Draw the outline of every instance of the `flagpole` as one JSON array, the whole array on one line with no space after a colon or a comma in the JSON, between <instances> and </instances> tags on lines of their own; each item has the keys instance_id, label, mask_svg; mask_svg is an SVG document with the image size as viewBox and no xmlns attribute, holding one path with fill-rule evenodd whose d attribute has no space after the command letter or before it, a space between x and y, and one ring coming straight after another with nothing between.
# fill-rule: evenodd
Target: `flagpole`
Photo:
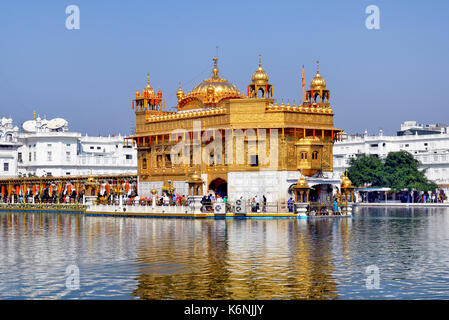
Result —
<instances>
[{"instance_id":1,"label":"flagpole","mask_svg":"<svg viewBox=\"0 0 449 320\"><path fill-rule=\"evenodd\" d=\"M302 67L302 103L304 106L305 96L305 77L304 64Z\"/></svg>"}]
</instances>

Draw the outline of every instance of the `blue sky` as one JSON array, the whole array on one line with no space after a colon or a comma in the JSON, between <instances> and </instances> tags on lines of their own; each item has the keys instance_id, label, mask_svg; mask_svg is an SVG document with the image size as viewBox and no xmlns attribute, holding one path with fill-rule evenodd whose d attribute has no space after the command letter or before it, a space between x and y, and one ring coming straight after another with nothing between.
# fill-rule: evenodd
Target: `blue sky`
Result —
<instances>
[{"instance_id":1,"label":"blue sky","mask_svg":"<svg viewBox=\"0 0 449 320\"><path fill-rule=\"evenodd\" d=\"M308 1L21 1L0 3L0 115L12 116L17 125L31 118L35 109L40 116L67 118L71 129L94 135L114 133L128 134L135 121L130 102L137 88L142 91L149 71L151 84L156 89L161 88L169 106L175 106L178 83L187 91L209 76L217 45L220 74L244 92L258 64L258 53L262 54L263 67L268 72L277 101L300 101L300 67L305 65L307 86L316 71L315 60L320 60L320 73L326 79L331 95L335 126L351 133L367 130L373 133L382 127L385 133L394 133L404 120L416 120L421 123L448 122L449 64L449 1ZM380 8L380 30L368 30L365 26L365 8L372 3ZM65 8L72 3L80 7L80 30L67 30Z\"/></svg>"}]
</instances>

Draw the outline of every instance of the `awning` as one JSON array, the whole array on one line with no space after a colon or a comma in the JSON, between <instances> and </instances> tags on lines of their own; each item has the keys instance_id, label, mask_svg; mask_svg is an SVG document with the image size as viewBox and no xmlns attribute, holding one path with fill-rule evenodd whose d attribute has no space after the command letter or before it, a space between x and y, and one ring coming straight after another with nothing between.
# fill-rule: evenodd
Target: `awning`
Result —
<instances>
[{"instance_id":1,"label":"awning","mask_svg":"<svg viewBox=\"0 0 449 320\"><path fill-rule=\"evenodd\" d=\"M356 188L356 191L369 192L386 192L391 191L391 188L381 187L368 187L364 188Z\"/></svg>"}]
</instances>

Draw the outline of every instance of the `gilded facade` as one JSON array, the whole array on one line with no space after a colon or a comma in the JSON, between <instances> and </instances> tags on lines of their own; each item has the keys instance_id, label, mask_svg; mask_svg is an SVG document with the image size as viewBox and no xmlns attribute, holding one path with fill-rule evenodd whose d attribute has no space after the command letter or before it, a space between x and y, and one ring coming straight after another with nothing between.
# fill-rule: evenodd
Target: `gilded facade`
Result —
<instances>
[{"instance_id":1,"label":"gilded facade","mask_svg":"<svg viewBox=\"0 0 449 320\"><path fill-rule=\"evenodd\" d=\"M263 67L259 56L259 64L244 94L234 85L219 75L218 59L214 57L211 77L200 83L186 94L180 86L177 92L178 105L170 111L165 110L165 102L161 91L155 92L147 79L147 85L142 92L136 91L132 104L136 117L136 132L134 136L138 147L138 164L139 192L141 196L149 195L153 188L159 192L168 187L174 188L176 193L189 194L187 182L192 175L199 175L203 181L203 191L206 195L210 190L233 199L265 194L269 201L285 201L288 197L289 179L302 175L309 177L332 170L332 145L342 132L333 126L333 111L329 103L330 93L318 69L307 90L305 90L303 75L303 103L299 105L281 102L274 100L274 87L269 81L269 77Z\"/></svg>"}]
</instances>

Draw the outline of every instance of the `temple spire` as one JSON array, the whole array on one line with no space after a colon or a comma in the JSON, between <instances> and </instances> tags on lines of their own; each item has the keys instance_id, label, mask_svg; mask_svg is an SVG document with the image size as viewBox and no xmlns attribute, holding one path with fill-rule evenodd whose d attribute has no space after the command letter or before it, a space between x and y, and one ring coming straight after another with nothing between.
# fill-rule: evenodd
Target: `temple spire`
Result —
<instances>
[{"instance_id":1,"label":"temple spire","mask_svg":"<svg viewBox=\"0 0 449 320\"><path fill-rule=\"evenodd\" d=\"M217 65L218 58L216 57L213 58L214 63L214 67L212 71L215 78L218 77L218 70L219 72Z\"/></svg>"}]
</instances>

